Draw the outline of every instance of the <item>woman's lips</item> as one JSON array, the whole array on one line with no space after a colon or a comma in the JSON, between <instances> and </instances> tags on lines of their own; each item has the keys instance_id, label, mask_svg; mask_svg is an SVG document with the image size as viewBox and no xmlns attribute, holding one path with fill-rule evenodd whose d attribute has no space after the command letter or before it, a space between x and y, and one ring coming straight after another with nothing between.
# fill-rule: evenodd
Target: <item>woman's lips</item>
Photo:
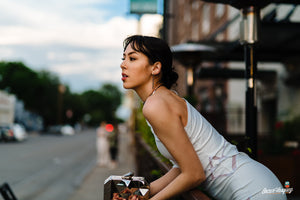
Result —
<instances>
[{"instance_id":1,"label":"woman's lips","mask_svg":"<svg viewBox=\"0 0 300 200\"><path fill-rule=\"evenodd\" d=\"M125 81L128 76L124 73L122 73L122 81Z\"/></svg>"}]
</instances>

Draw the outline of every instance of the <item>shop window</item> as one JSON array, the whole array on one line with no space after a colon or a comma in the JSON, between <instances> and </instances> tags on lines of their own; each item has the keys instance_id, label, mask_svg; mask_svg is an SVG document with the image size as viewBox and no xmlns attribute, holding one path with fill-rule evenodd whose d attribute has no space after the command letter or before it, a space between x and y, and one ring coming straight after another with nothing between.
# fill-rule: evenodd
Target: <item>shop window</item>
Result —
<instances>
[{"instance_id":1,"label":"shop window","mask_svg":"<svg viewBox=\"0 0 300 200\"><path fill-rule=\"evenodd\" d=\"M216 8L215 6L216 10L216 13L215 14L218 19L222 18L225 13L225 5L223 4L216 4Z\"/></svg>"},{"instance_id":2,"label":"shop window","mask_svg":"<svg viewBox=\"0 0 300 200\"><path fill-rule=\"evenodd\" d=\"M203 10L202 12L203 14L202 29L203 34L208 34L210 31L210 6L206 4L203 5Z\"/></svg>"}]
</instances>

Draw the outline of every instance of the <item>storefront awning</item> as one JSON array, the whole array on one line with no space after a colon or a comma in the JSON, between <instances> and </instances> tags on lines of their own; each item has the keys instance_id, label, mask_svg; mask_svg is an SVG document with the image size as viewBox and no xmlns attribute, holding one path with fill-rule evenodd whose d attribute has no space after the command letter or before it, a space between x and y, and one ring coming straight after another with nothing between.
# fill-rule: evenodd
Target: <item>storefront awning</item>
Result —
<instances>
[{"instance_id":1,"label":"storefront awning","mask_svg":"<svg viewBox=\"0 0 300 200\"><path fill-rule=\"evenodd\" d=\"M234 7L239 9L242 8L250 6L254 6L262 8L271 3L284 4L300 4L300 0L202 0L206 2L215 3L228 4Z\"/></svg>"},{"instance_id":2,"label":"storefront awning","mask_svg":"<svg viewBox=\"0 0 300 200\"><path fill-rule=\"evenodd\" d=\"M300 23L284 22L261 22L261 28L258 42L256 45L256 53L258 61L267 62L280 62L284 63L292 59L300 59ZM186 43L173 46L171 48L174 54L174 58L188 66L198 64L204 61L213 61L217 62L226 61L244 61L244 52L243 47L238 40L226 42L210 41L190 41Z\"/></svg>"},{"instance_id":3,"label":"storefront awning","mask_svg":"<svg viewBox=\"0 0 300 200\"><path fill-rule=\"evenodd\" d=\"M257 61L266 62L276 62L287 63L291 61L299 67L300 59L300 23L288 22L284 21L278 22L271 21L273 22L260 22L258 27L260 30L258 40L254 43L249 43L242 45L238 41L221 42L208 40L187 42L186 44L175 45L171 47L175 58L187 67L195 67L203 61L221 62L228 61L245 61L245 79L247 84L246 91L246 129L245 127L246 136L249 137L248 145L253 152L250 157L257 158L257 120L256 89L255 81L257 74ZM225 74L223 70L219 75L224 78ZM238 1L232 0L227 2L238 3ZM228 75L232 77L232 70ZM298 80L297 75L293 80ZM206 71L206 77L210 74ZM253 3L259 1L248 1Z\"/></svg>"}]
</instances>

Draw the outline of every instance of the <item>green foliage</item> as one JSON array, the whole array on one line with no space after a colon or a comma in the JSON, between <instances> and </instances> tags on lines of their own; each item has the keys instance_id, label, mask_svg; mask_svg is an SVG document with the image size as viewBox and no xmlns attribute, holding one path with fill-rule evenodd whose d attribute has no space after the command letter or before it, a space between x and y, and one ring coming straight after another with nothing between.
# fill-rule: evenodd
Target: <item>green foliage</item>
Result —
<instances>
[{"instance_id":1,"label":"green foliage","mask_svg":"<svg viewBox=\"0 0 300 200\"><path fill-rule=\"evenodd\" d=\"M109 84L104 84L100 89L100 93L103 95L104 99L103 98L105 106L101 108L103 109L104 115L107 121L115 121L115 113L117 110L117 109L121 103L121 93L117 87L113 85Z\"/></svg>"},{"instance_id":2,"label":"green foliage","mask_svg":"<svg viewBox=\"0 0 300 200\"><path fill-rule=\"evenodd\" d=\"M300 128L300 116L298 116L294 118L293 119L284 121L280 121L275 124L275 131L271 136L269 142L266 147L266 151L272 154L280 154L289 153L292 149L285 147L284 144L287 141L300 141L300 136L299 132Z\"/></svg>"},{"instance_id":3,"label":"green foliage","mask_svg":"<svg viewBox=\"0 0 300 200\"><path fill-rule=\"evenodd\" d=\"M230 142L238 148L238 150L246 153L249 155L253 154L253 152L251 148L250 148L248 144L249 144L250 137L246 136L244 136L236 140L234 139L230 141Z\"/></svg>"},{"instance_id":4,"label":"green foliage","mask_svg":"<svg viewBox=\"0 0 300 200\"><path fill-rule=\"evenodd\" d=\"M121 93L117 87L113 85L109 84L104 84L98 91L92 90L87 91L82 94L82 99L83 105L88 114L91 116L91 120L89 122L90 125L98 125L101 121L105 121L112 122L116 121L115 114L116 111L118 107L121 103Z\"/></svg>"},{"instance_id":5,"label":"green foliage","mask_svg":"<svg viewBox=\"0 0 300 200\"><path fill-rule=\"evenodd\" d=\"M92 119L91 123L94 123L95 120L98 120L98 124L101 120L102 122L103 117L99 117L103 114L98 113L97 111L99 107L100 108L101 108L103 97L101 93L97 91L93 90L87 90L89 91L85 91L81 96L83 105L85 111L91 115ZM95 112L96 112L99 114L95 114ZM94 109L96 110L93 110Z\"/></svg>"},{"instance_id":6,"label":"green foliage","mask_svg":"<svg viewBox=\"0 0 300 200\"><path fill-rule=\"evenodd\" d=\"M140 108L137 110L136 115L136 132L140 134L147 144L153 148L155 150L157 150L156 143L155 145L155 140L150 128L147 124L147 123L142 113L142 110L143 104L140 104Z\"/></svg>"},{"instance_id":7,"label":"green foliage","mask_svg":"<svg viewBox=\"0 0 300 200\"><path fill-rule=\"evenodd\" d=\"M54 123L57 115L53 110L57 110L57 90L59 83L58 77L48 72L43 71L39 73L32 70L20 62L0 62L0 72L1 78L0 85L0 89L16 95L20 99L24 102L26 109L30 110L41 115L44 119L45 123L48 124Z\"/></svg>"},{"instance_id":8,"label":"green foliage","mask_svg":"<svg viewBox=\"0 0 300 200\"><path fill-rule=\"evenodd\" d=\"M153 171L152 169L150 173L154 180L159 178L163 175L161 171L162 170L157 169L153 169Z\"/></svg>"},{"instance_id":9,"label":"green foliage","mask_svg":"<svg viewBox=\"0 0 300 200\"><path fill-rule=\"evenodd\" d=\"M283 124L283 126L280 131L283 136L285 140L300 140L300 133L299 135L300 127L300 116L297 116L291 120L285 121Z\"/></svg>"},{"instance_id":10,"label":"green foliage","mask_svg":"<svg viewBox=\"0 0 300 200\"><path fill-rule=\"evenodd\" d=\"M194 96L196 95L188 95L184 97L191 105L196 106L197 102L198 102L196 97Z\"/></svg>"},{"instance_id":11,"label":"green foliage","mask_svg":"<svg viewBox=\"0 0 300 200\"><path fill-rule=\"evenodd\" d=\"M247 151L251 154L252 154L252 149L249 147L247 147Z\"/></svg>"},{"instance_id":12,"label":"green foliage","mask_svg":"<svg viewBox=\"0 0 300 200\"><path fill-rule=\"evenodd\" d=\"M162 155L160 153L157 148L155 141L155 139L152 133L150 128L147 123L142 113L142 110L143 104L140 104L140 108L136 111L136 130L137 134L141 134L142 137L147 144L156 152L158 157L164 162L167 164L171 165L170 161Z\"/></svg>"},{"instance_id":13,"label":"green foliage","mask_svg":"<svg viewBox=\"0 0 300 200\"><path fill-rule=\"evenodd\" d=\"M113 122L115 120L115 113L121 102L121 93L116 86L109 84L105 84L98 90L92 90L86 91L81 94L76 94L71 92L68 86L64 85L64 91L59 92L59 88L62 84L58 76L47 71L43 71L37 72L32 70L21 62L6 62L2 61L0 64L0 90L4 90L17 96L17 98L23 101L26 109L36 113L42 116L46 126L58 123L66 123L73 124L77 122L83 121L83 116L87 114L91 115L90 125L97 125L104 120ZM71 116L66 115L67 111L72 112ZM62 117L61 122L58 121L58 116Z\"/></svg>"}]
</instances>

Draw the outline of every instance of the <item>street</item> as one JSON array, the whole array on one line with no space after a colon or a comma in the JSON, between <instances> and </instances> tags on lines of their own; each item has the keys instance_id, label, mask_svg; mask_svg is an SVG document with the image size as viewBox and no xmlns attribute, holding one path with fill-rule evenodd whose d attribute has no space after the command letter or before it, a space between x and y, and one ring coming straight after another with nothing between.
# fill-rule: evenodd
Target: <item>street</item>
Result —
<instances>
[{"instance_id":1,"label":"street","mask_svg":"<svg viewBox=\"0 0 300 200\"><path fill-rule=\"evenodd\" d=\"M11 187L18 199L23 200L40 200L67 199L79 185L86 174L94 165L96 161L96 134L94 129L90 129L76 134L72 136L62 136L47 134L36 134L30 135L28 139L20 143L16 142L4 143L0 143L0 184L7 182Z\"/></svg>"}]
</instances>

